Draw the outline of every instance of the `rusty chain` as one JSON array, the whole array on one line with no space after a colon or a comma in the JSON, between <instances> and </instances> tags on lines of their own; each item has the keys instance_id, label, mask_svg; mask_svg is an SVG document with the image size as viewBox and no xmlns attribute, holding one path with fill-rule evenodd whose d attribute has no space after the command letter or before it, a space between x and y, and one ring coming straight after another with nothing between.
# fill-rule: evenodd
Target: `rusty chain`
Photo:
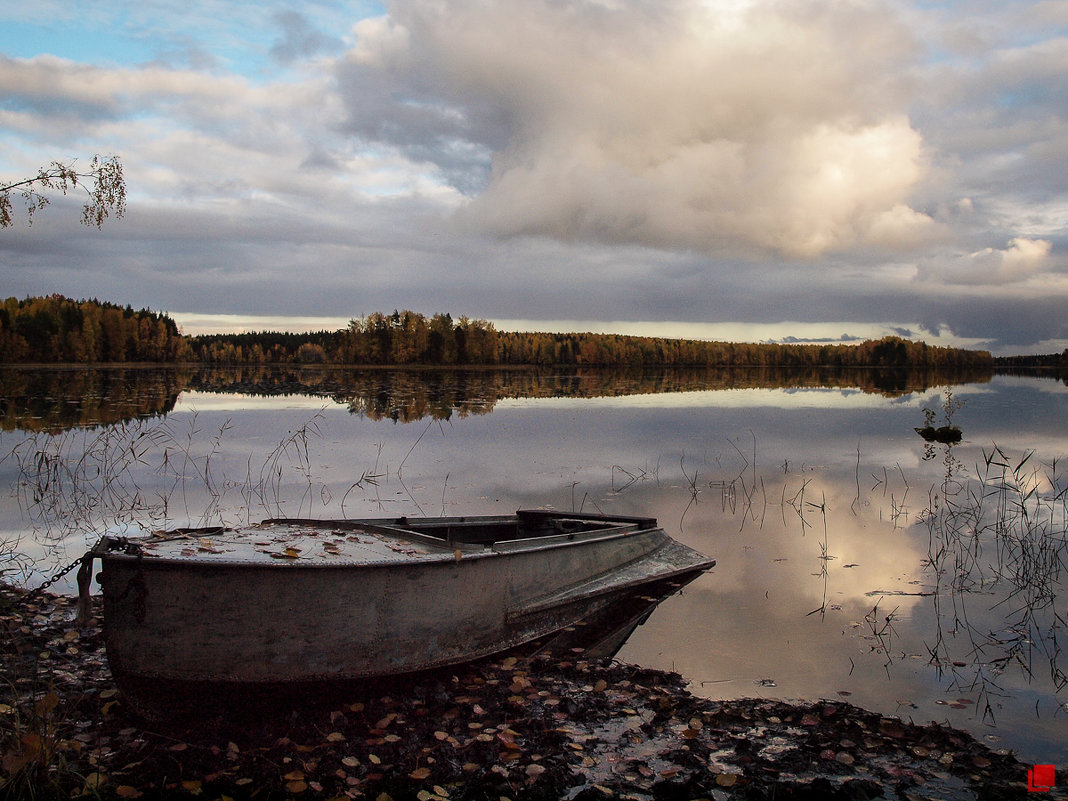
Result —
<instances>
[{"instance_id":1,"label":"rusty chain","mask_svg":"<svg viewBox=\"0 0 1068 801\"><path fill-rule=\"evenodd\" d=\"M61 569L41 584L28 592L27 600L40 596L54 584L82 564L84 560L92 555L94 551L89 551ZM132 543L125 537L106 537L107 550L119 550L134 555L141 555L141 549L136 543Z\"/></svg>"},{"instance_id":2,"label":"rusty chain","mask_svg":"<svg viewBox=\"0 0 1068 801\"><path fill-rule=\"evenodd\" d=\"M80 556L71 563L56 573L40 585L29 592L26 596L27 600L34 598L42 594L55 583L78 567L82 562L85 556Z\"/></svg>"}]
</instances>

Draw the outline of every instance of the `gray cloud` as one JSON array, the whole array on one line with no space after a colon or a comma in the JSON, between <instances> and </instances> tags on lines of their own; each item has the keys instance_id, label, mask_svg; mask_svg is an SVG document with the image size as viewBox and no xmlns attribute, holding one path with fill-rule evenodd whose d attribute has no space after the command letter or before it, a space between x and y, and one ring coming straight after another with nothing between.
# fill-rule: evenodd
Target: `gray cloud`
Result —
<instances>
[{"instance_id":1,"label":"gray cloud","mask_svg":"<svg viewBox=\"0 0 1068 801\"><path fill-rule=\"evenodd\" d=\"M903 89L893 77L914 46L888 7L873 3L827 8L804 4L786 9L764 2L740 5L730 15L696 2L602 4L533 2L521 5L462 2L444 6L416 0L391 4L389 19L362 23L350 61L362 76L378 72L396 99L398 79L417 91L387 110L357 95L348 104L377 123L369 134L412 150L410 136L422 141L463 139L494 154L488 184L460 216L471 229L505 235L536 234L572 241L618 242L716 253L740 249L814 257L865 242L903 244L926 235L931 220L908 206L909 191L924 176L922 138L909 124Z\"/></svg>"},{"instance_id":2,"label":"gray cloud","mask_svg":"<svg viewBox=\"0 0 1068 801\"><path fill-rule=\"evenodd\" d=\"M283 33L282 37L270 49L271 56L283 64L289 64L299 59L304 59L326 52L335 52L343 46L342 40L338 37L326 34L311 25L305 16L295 11L286 9L275 12L273 16Z\"/></svg>"},{"instance_id":3,"label":"gray cloud","mask_svg":"<svg viewBox=\"0 0 1068 801\"><path fill-rule=\"evenodd\" d=\"M386 15L340 24L323 6L240 4L232 21L215 4L199 0L190 11L191 25L159 38L152 64L82 63L57 54L18 59L0 54L0 158L4 174L21 175L56 158L116 152L126 167L131 199L127 218L98 232L77 227L77 198L57 202L32 227L0 232L0 278L8 295L61 292L174 310L343 316L396 307L503 318L831 323L824 336L853 335L849 325L880 322L917 335L956 334L1004 348L1044 347L1068 336L1061 319L1068 296L1068 219L1065 20L1052 4L892 4L871 0L847 4L726 0L528 2L396 0ZM198 69L184 56L164 57L179 46L204 52ZM151 35L148 7L136 35Z\"/></svg>"}]
</instances>

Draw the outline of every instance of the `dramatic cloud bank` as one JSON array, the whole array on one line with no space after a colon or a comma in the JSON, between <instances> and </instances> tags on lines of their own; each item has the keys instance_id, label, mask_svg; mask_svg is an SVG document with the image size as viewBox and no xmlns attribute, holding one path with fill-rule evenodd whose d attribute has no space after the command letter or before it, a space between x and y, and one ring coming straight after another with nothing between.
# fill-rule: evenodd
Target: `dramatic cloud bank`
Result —
<instances>
[{"instance_id":1,"label":"dramatic cloud bank","mask_svg":"<svg viewBox=\"0 0 1068 801\"><path fill-rule=\"evenodd\" d=\"M908 207L909 193L924 174L922 138L909 124L902 71L916 43L881 4L783 5L768 3L563 4L534 0L521 4L404 2L393 5L391 16L361 23L346 84L366 87L368 71L414 75L450 105L433 109L442 138L451 134L451 118L468 119L492 109L498 118L478 143L495 154L488 184L461 216L471 227L503 235L536 234L567 240L589 240L721 253L736 249L811 257L865 243L906 245L928 236L932 220ZM358 92L352 118L364 121Z\"/></svg>"},{"instance_id":2,"label":"dramatic cloud bank","mask_svg":"<svg viewBox=\"0 0 1068 801\"><path fill-rule=\"evenodd\" d=\"M131 198L127 218L101 233L83 231L63 216L60 201L33 225L0 232L0 277L10 295L60 292L187 312L337 317L399 307L501 318L707 323L824 325L830 338L871 327L1010 351L1063 349L1068 343L1066 258L1068 122L1068 14L1063 3L825 3L812 0L395 0L382 7L354 2L293 8L277 2L117 3L89 13L50 3L0 12L0 176L21 177L56 158L116 152L126 166Z\"/></svg>"}]
</instances>

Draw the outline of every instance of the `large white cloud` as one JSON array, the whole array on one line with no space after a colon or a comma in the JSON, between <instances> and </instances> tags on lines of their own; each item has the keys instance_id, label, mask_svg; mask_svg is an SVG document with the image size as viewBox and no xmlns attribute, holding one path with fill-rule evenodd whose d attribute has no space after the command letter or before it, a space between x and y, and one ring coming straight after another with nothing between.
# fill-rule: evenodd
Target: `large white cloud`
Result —
<instances>
[{"instance_id":1,"label":"large white cloud","mask_svg":"<svg viewBox=\"0 0 1068 801\"><path fill-rule=\"evenodd\" d=\"M1053 243L1047 240L1016 237L1004 248L987 248L935 264L924 265L917 275L923 281L974 286L991 285L1000 286L1025 283L1041 275L1052 266L1049 259ZM1049 282L1052 277L1047 275L1045 279L1048 287L1053 288Z\"/></svg>"},{"instance_id":2,"label":"large white cloud","mask_svg":"<svg viewBox=\"0 0 1068 801\"><path fill-rule=\"evenodd\" d=\"M391 4L389 17L360 24L352 59L365 71L372 67L427 88L421 107L432 92L455 114L486 107L503 110L507 130L504 147L495 147L489 181L461 216L474 229L502 234L539 234L561 239L633 243L674 249L768 251L807 258L869 242L905 244L926 233L931 219L908 206L910 191L925 173L923 142L907 118L899 71L914 44L886 5L875 2L832 4L771 2L561 3L539 0L525 3L401 1Z\"/></svg>"},{"instance_id":3,"label":"large white cloud","mask_svg":"<svg viewBox=\"0 0 1068 801\"><path fill-rule=\"evenodd\" d=\"M0 239L0 276L9 294L63 293L173 309L346 315L403 306L481 316L749 322L834 321L833 333L854 331L846 322L891 321L1020 350L1066 337L1068 101L1061 78L1068 65L1068 34L1062 4L815 2L811 0L477 0L387 0L388 13L356 22L368 5L308 6L296 18L279 0L261 4L195 0L178 15L160 16L167 4L123 2L71 12L66 28L98 47L14 48L0 56L0 173L17 179L52 160L115 152L125 164L131 199L125 219L98 232L77 226L78 197L61 198L32 227L7 230ZM26 5L43 29L59 18Z\"/></svg>"}]
</instances>

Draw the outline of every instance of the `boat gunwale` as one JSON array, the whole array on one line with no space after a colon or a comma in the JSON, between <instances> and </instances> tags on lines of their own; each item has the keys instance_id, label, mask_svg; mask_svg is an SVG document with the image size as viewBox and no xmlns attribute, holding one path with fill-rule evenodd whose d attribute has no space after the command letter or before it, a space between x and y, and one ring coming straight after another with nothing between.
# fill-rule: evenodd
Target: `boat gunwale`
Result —
<instances>
[{"instance_id":1,"label":"boat gunwale","mask_svg":"<svg viewBox=\"0 0 1068 801\"><path fill-rule=\"evenodd\" d=\"M466 543L449 543L430 536L384 526L378 527L390 534L417 534L410 541L421 544L425 541L437 552L421 554L416 558L398 558L385 561L362 561L352 556L331 561L312 561L306 558L244 559L227 558L226 553L188 556L169 556L142 549L135 553L111 550L105 545L108 538L103 538L93 551L104 562L168 566L177 566L185 569L222 568L309 569L365 570L452 564L473 559L499 558L526 553L534 553L649 534L659 534L666 539L670 539L661 527L638 528L630 523L592 531L566 532L514 540L503 540L485 545ZM139 546L142 541L138 539L128 539L130 545ZM154 541L146 537L144 543Z\"/></svg>"}]
</instances>

